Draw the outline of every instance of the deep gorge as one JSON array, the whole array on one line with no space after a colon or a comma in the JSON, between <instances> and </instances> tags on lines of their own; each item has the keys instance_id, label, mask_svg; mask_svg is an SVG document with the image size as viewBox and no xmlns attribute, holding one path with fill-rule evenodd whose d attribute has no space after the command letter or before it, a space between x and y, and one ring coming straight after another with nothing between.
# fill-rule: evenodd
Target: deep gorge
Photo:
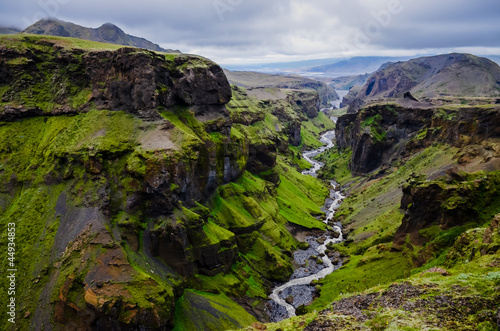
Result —
<instances>
[{"instance_id":1,"label":"deep gorge","mask_svg":"<svg viewBox=\"0 0 500 331\"><path fill-rule=\"evenodd\" d=\"M384 99L361 99L334 123L318 90L270 87L250 90L229 83L220 66L203 57L100 44L45 36L0 36L0 243L6 247L8 224L16 224L17 310L17 325L2 324L6 329L101 330L222 330L245 329L290 330L361 329L471 329L492 330L500 325L500 228L500 130L498 97L459 95L418 96L411 99L394 93ZM296 316L289 319L283 308L269 318L269 295L273 293L295 309ZM318 277L295 288L279 288L282 284L318 273ZM382 94L384 71L369 78ZM464 65L487 63L469 55L448 57L468 60ZM8 300L5 290L0 292L2 303ZM0 282L5 289L9 281L4 277Z\"/></svg>"}]
</instances>

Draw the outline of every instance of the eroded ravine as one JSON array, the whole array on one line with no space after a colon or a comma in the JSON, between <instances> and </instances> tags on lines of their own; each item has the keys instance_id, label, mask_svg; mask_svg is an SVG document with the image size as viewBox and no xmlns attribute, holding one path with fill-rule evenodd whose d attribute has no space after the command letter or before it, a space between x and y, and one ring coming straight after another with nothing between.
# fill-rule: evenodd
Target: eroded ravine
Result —
<instances>
[{"instance_id":1,"label":"eroded ravine","mask_svg":"<svg viewBox=\"0 0 500 331\"><path fill-rule=\"evenodd\" d=\"M295 270L290 280L286 283L276 287L269 296L272 301L268 312L272 321L277 321L294 316L296 316L296 308L300 306L309 304L313 299L315 288L310 282L321 279L341 267L342 261L331 254L325 254L327 247L330 243L339 243L343 241L342 229L340 223L335 223L332 227L333 232L329 231L320 236L309 236L306 239L310 246L307 250L300 250L294 253L295 263L302 266ZM322 135L320 141L327 145L318 149L304 152L302 157L312 164L312 168L308 170L303 171L302 174L316 177L318 171L323 167L322 163L312 159L313 157L326 151L334 146L332 141L335 137L335 131L329 131ZM333 218L336 210L345 197L337 188L337 183L331 181L330 195L325 204L325 211L327 216L324 222L328 224ZM319 258L323 262L318 262ZM332 262L332 257L335 262Z\"/></svg>"}]
</instances>

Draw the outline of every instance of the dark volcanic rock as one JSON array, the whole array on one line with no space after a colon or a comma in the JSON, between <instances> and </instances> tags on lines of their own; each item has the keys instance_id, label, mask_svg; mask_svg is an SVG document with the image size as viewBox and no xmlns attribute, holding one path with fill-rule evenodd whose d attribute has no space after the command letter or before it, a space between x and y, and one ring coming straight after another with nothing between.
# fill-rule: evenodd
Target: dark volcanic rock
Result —
<instances>
[{"instance_id":1,"label":"dark volcanic rock","mask_svg":"<svg viewBox=\"0 0 500 331\"><path fill-rule=\"evenodd\" d=\"M286 100L291 104L295 103L296 109L300 112L304 113L309 118L313 118L317 116L320 108L320 101L318 93L313 91L294 91L292 95L290 95Z\"/></svg>"},{"instance_id":2,"label":"dark volcanic rock","mask_svg":"<svg viewBox=\"0 0 500 331\"><path fill-rule=\"evenodd\" d=\"M86 52L76 49L66 50L54 44L56 42L44 41L45 50L16 50L4 46L0 47L0 84L9 86L1 101L7 104L0 109L0 120L11 120L15 118L38 115L42 112L48 115L54 115L84 111L91 108L129 111L148 119L160 119L157 109L184 105L194 107L197 112L207 113L207 106L210 111L224 118L228 117L227 111L219 106L227 104L231 97L231 88L222 70L217 64L200 57L177 54L173 60L159 53L131 48L124 48L113 51L96 51ZM38 104L32 100L43 100L52 94L50 101L54 103L51 107L42 103ZM9 64L19 58L25 59L15 66ZM89 96L81 99L81 93L87 91ZM23 72L31 72L28 77ZM79 98L79 103L75 103L75 98ZM42 41L31 41L35 44Z\"/></svg>"},{"instance_id":3,"label":"dark volcanic rock","mask_svg":"<svg viewBox=\"0 0 500 331\"><path fill-rule=\"evenodd\" d=\"M342 150L351 148L353 154L350 166L353 172L359 174L365 174L373 171L383 165L389 165L394 161L413 154L417 151L427 147L438 141L462 148L466 145L478 145L476 149L480 149L479 153L488 154L481 145L484 139L500 137L500 108L493 106L489 108L472 107L465 107L455 110L443 108L435 109L406 108L390 104L368 106L356 113L347 114L340 117L337 122L336 137L337 146ZM467 162L467 155L464 154L458 162Z\"/></svg>"},{"instance_id":4,"label":"dark volcanic rock","mask_svg":"<svg viewBox=\"0 0 500 331\"><path fill-rule=\"evenodd\" d=\"M477 178L472 182L467 180L457 183L448 184L443 181L425 182L412 181L403 188L403 195L400 206L405 210L405 215L400 226L395 234L393 248L401 248L406 243L408 235L411 244L421 246L430 239L422 235L421 230L437 225L444 230L463 225L472 220L480 220L483 209L492 205L500 196L500 180L498 172L493 172L483 177Z\"/></svg>"},{"instance_id":5,"label":"dark volcanic rock","mask_svg":"<svg viewBox=\"0 0 500 331\"><path fill-rule=\"evenodd\" d=\"M337 122L336 141L340 149L345 149L349 148L353 151L350 167L353 172L359 174L365 174L371 172L385 163L389 163L395 158L400 157L405 143L417 132L425 126L431 124L431 118L433 114L432 110L420 109L408 109L391 105L378 105L363 109L361 112L354 114L347 114L339 118Z\"/></svg>"},{"instance_id":6,"label":"dark volcanic rock","mask_svg":"<svg viewBox=\"0 0 500 331\"><path fill-rule=\"evenodd\" d=\"M412 95L411 92L407 91L408 92L405 92L403 97L406 99L408 99L418 102L420 101Z\"/></svg>"},{"instance_id":7,"label":"dark volcanic rock","mask_svg":"<svg viewBox=\"0 0 500 331\"><path fill-rule=\"evenodd\" d=\"M288 130L289 142L292 146L299 146L301 142L301 122L299 121L294 121L289 124L289 125L287 129Z\"/></svg>"}]
</instances>

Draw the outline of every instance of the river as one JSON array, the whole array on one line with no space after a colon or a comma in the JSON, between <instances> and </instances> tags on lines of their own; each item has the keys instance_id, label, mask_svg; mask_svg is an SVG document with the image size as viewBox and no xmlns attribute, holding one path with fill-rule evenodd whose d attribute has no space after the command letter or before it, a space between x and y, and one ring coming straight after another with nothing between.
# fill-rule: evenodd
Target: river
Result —
<instances>
[{"instance_id":1,"label":"river","mask_svg":"<svg viewBox=\"0 0 500 331\"><path fill-rule=\"evenodd\" d=\"M337 94L338 94L339 98L338 100L334 101L331 102L332 107L336 108L340 108L340 105L345 95L346 96L348 94L349 90L336 90Z\"/></svg>"},{"instance_id":2,"label":"river","mask_svg":"<svg viewBox=\"0 0 500 331\"><path fill-rule=\"evenodd\" d=\"M321 279L342 266L342 262L336 254L332 252L327 253L327 246L331 243L339 243L343 241L342 229L340 223L336 222L331 228L334 232L328 231L319 237L309 236L306 239L310 246L307 250L299 250L294 253L294 262L301 267L296 269L288 282L274 288L270 296L271 301L268 308L268 313L272 321L276 322L289 317L296 316L295 309L302 305L307 305L312 302L316 290L315 286L310 284L312 281ZM332 141L335 137L335 131L328 131L322 135L320 141L326 144L318 149L304 152L302 157L312 164L312 168L301 173L305 175L317 176L317 172L323 165L322 163L311 159L315 156L324 152L334 146ZM337 188L337 183L331 181L330 197L326 199L324 209L326 216L325 224L331 223L336 210L345 197Z\"/></svg>"}]
</instances>

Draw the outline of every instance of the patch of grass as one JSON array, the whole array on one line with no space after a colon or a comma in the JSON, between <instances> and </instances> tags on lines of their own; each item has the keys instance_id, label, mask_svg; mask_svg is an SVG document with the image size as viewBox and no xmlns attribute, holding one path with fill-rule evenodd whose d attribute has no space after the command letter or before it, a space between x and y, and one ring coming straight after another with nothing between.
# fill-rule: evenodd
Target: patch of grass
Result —
<instances>
[{"instance_id":1,"label":"patch of grass","mask_svg":"<svg viewBox=\"0 0 500 331\"><path fill-rule=\"evenodd\" d=\"M190 290L186 290L181 298L176 302L175 317L174 321L175 325L174 330L222 330L240 328L251 324L257 320L248 313L240 306L228 298L224 295L219 295Z\"/></svg>"},{"instance_id":2,"label":"patch of grass","mask_svg":"<svg viewBox=\"0 0 500 331\"><path fill-rule=\"evenodd\" d=\"M323 285L321 288L320 296L311 306L307 307L308 311L319 310L328 305L343 293L350 293L359 292L378 285L389 283L407 276L411 267L411 263L398 252L390 252L390 249L374 247L374 252L367 251L367 256L355 255L351 256L349 263L323 279L319 282ZM368 258L370 254L374 256Z\"/></svg>"},{"instance_id":3,"label":"patch of grass","mask_svg":"<svg viewBox=\"0 0 500 331\"><path fill-rule=\"evenodd\" d=\"M352 174L349 168L349 164L351 160L352 156L352 151L348 148L341 153L336 146L332 148L314 158L325 164L323 168L318 172L318 178L332 178L336 180L340 185L344 185L352 179Z\"/></svg>"}]
</instances>

